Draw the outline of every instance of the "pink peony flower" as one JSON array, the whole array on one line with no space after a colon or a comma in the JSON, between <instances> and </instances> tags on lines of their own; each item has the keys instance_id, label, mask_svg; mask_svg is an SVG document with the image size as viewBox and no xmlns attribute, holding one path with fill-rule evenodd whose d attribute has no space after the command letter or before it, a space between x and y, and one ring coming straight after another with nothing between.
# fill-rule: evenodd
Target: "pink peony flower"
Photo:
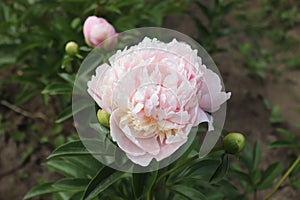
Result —
<instances>
[{"instance_id":1,"label":"pink peony flower","mask_svg":"<svg viewBox=\"0 0 300 200\"><path fill-rule=\"evenodd\" d=\"M224 102L230 98L230 93L222 92L221 80L217 74L206 67L202 62L201 58L197 56L197 50L194 50L187 44L176 41L175 39L169 43L164 43L154 39L145 38L142 42L135 46L119 51L109 59L110 64L103 64L96 69L96 74L88 83L88 92L100 107L107 112L111 114L110 121L111 137L133 162L142 166L148 166L152 159L159 161L169 156L187 141L189 133L192 127L204 122L208 122L209 126L209 130L213 130L212 123L213 119L210 113L217 111Z\"/></svg>"},{"instance_id":2,"label":"pink peony flower","mask_svg":"<svg viewBox=\"0 0 300 200\"><path fill-rule=\"evenodd\" d=\"M93 47L95 47L99 45L104 41L109 38L115 35L116 35L116 33L114 27L110 24L103 18L99 18L95 16L89 16L84 23L83 30L84 36L87 43L89 45ZM111 46L114 42L114 39L110 39L112 40L107 42L110 43L107 45Z\"/></svg>"}]
</instances>

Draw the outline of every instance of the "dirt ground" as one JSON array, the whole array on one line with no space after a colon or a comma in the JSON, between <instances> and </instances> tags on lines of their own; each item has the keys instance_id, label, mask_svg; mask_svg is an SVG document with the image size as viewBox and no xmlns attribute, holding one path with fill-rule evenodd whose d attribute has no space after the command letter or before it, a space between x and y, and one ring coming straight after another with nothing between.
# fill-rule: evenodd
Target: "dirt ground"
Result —
<instances>
[{"instance_id":1,"label":"dirt ground","mask_svg":"<svg viewBox=\"0 0 300 200\"><path fill-rule=\"evenodd\" d=\"M217 62L226 87L226 91L232 91L232 96L227 105L227 116L225 126L226 130L244 133L250 144L257 140L262 144L263 149L262 168L277 160L288 160L290 153L284 150L271 150L266 146L280 137L275 131L275 127L269 122L270 112L264 104L264 99L268 99L271 105L279 105L284 123L279 126L295 132L294 124L300 122L300 116L296 109L299 109L300 95L300 71L284 71L279 80L274 82L270 77L264 82L257 78L251 78L245 75L247 71L246 67L242 63L239 53L226 38L219 40L219 45L228 49L229 51L213 55L213 59ZM53 149L52 145L39 145L37 137L41 136L30 129L30 124L35 124L41 132L45 132L50 131L54 124L53 122L37 118L29 118L0 103L0 111L3 117L2 121L7 123L4 134L0 136L0 200L21 199L28 190L42 180L41 177L45 180L49 180L58 178L58 176L48 171L42 164ZM196 29L187 27L194 27L188 17L170 17L165 20L164 27L174 29L192 36L196 35ZM34 113L37 111L51 115L55 114L56 110L50 107L45 108L38 96L20 107L30 113ZM300 192L284 187L271 199L278 200L294 200L298 198ZM4 86L0 92L0 100L4 99L9 102L13 102L17 88L9 84ZM24 142L16 142L8 135L15 130L20 130L24 132L26 136ZM28 148L32 148L32 152L31 156L21 163L22 157ZM0 78L11 75L13 72L1 72ZM66 134L71 128L70 121L67 126L69 130L65 130Z\"/></svg>"}]
</instances>

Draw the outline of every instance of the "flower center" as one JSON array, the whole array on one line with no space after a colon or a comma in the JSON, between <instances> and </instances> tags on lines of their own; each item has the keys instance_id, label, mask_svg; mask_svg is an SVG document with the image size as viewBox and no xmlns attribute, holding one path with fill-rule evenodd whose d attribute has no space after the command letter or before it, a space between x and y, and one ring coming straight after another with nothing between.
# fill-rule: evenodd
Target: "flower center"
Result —
<instances>
[{"instance_id":1,"label":"flower center","mask_svg":"<svg viewBox=\"0 0 300 200\"><path fill-rule=\"evenodd\" d=\"M185 126L181 123L184 121L180 118L183 116L180 112L180 104L177 98L172 90L156 84L148 84L150 85L145 85L137 89L135 93L131 99L131 105L124 120L135 134L134 135L138 137L157 137L162 144L168 137L176 134L179 130Z\"/></svg>"}]
</instances>

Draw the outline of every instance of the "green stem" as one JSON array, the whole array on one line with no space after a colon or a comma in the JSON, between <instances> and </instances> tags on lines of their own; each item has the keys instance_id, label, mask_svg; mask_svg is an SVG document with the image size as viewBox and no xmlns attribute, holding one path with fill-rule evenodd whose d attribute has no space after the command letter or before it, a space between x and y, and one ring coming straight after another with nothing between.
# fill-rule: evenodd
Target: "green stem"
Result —
<instances>
[{"instance_id":1,"label":"green stem","mask_svg":"<svg viewBox=\"0 0 300 200\"><path fill-rule=\"evenodd\" d=\"M146 196L146 200L152 200L151 193L151 191L147 193Z\"/></svg>"},{"instance_id":2,"label":"green stem","mask_svg":"<svg viewBox=\"0 0 300 200\"><path fill-rule=\"evenodd\" d=\"M275 186L272 191L269 192L264 198L264 200L266 200L270 199L270 198L279 188L285 180L290 174L294 169L300 161L300 155L299 155L292 165L290 167L286 172L284 175Z\"/></svg>"}]
</instances>

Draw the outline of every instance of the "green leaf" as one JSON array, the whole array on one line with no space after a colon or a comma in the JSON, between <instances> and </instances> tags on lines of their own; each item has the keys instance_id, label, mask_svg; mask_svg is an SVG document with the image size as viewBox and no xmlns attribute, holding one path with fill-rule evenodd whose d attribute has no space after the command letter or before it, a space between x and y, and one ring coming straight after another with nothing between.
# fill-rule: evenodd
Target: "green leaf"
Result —
<instances>
[{"instance_id":1,"label":"green leaf","mask_svg":"<svg viewBox=\"0 0 300 200\"><path fill-rule=\"evenodd\" d=\"M292 186L299 190L300 188L300 180L296 181L294 181L292 182Z\"/></svg>"},{"instance_id":2,"label":"green leaf","mask_svg":"<svg viewBox=\"0 0 300 200\"><path fill-rule=\"evenodd\" d=\"M90 181L90 179L84 178L67 178L58 181L53 184L52 187L58 188L62 191L68 191L72 190L79 191L84 190Z\"/></svg>"},{"instance_id":3,"label":"green leaf","mask_svg":"<svg viewBox=\"0 0 300 200\"><path fill-rule=\"evenodd\" d=\"M66 159L70 162L83 169L86 171L90 178L94 177L96 173L97 173L99 169L103 167L101 163L95 158L91 155L86 155L82 156L68 156L63 158Z\"/></svg>"},{"instance_id":4,"label":"green leaf","mask_svg":"<svg viewBox=\"0 0 300 200\"><path fill-rule=\"evenodd\" d=\"M224 179L222 180L218 183L220 186L220 188L223 194L224 195L228 197L230 197L230 199L237 199L235 200L243 199L247 199L245 198L236 198L240 195L239 190L235 185L236 184L231 181L233 180L228 180ZM223 198L219 198L218 200L220 199L224 199L224 196Z\"/></svg>"},{"instance_id":5,"label":"green leaf","mask_svg":"<svg viewBox=\"0 0 300 200\"><path fill-rule=\"evenodd\" d=\"M71 191L65 191L54 193L52 195L52 199L57 200L70 200L72 196L73 196L75 191L69 190Z\"/></svg>"},{"instance_id":6,"label":"green leaf","mask_svg":"<svg viewBox=\"0 0 300 200\"><path fill-rule=\"evenodd\" d=\"M134 194L137 199L139 199L143 197L144 195L146 196L150 196L152 193L152 188L156 180L158 171L157 170L153 172L143 173L134 173L132 176L132 181Z\"/></svg>"},{"instance_id":7,"label":"green leaf","mask_svg":"<svg viewBox=\"0 0 300 200\"><path fill-rule=\"evenodd\" d=\"M269 119L271 123L281 123L283 120L281 116L280 107L277 105L276 105L272 108L271 115L270 119Z\"/></svg>"},{"instance_id":8,"label":"green leaf","mask_svg":"<svg viewBox=\"0 0 300 200\"><path fill-rule=\"evenodd\" d=\"M276 131L282 135L292 140L294 140L296 137L294 134L287 130L281 128L277 128Z\"/></svg>"},{"instance_id":9,"label":"green leaf","mask_svg":"<svg viewBox=\"0 0 300 200\"><path fill-rule=\"evenodd\" d=\"M58 172L68 177L81 178L87 178L88 176L88 172L86 169L82 169L81 167L74 164L66 160L62 159L54 159L56 160L51 160L45 163L44 165L50 169L54 171Z\"/></svg>"},{"instance_id":10,"label":"green leaf","mask_svg":"<svg viewBox=\"0 0 300 200\"><path fill-rule=\"evenodd\" d=\"M229 161L228 156L227 154L223 154L221 163L220 164L210 179L210 182L217 182L223 179L225 175L226 175L229 168Z\"/></svg>"},{"instance_id":11,"label":"green leaf","mask_svg":"<svg viewBox=\"0 0 300 200\"><path fill-rule=\"evenodd\" d=\"M289 141L279 140L274 142L273 142L270 144L269 145L270 148L275 148L282 147L280 148L287 147L293 147L294 145L293 143Z\"/></svg>"},{"instance_id":12,"label":"green leaf","mask_svg":"<svg viewBox=\"0 0 300 200\"><path fill-rule=\"evenodd\" d=\"M263 190L268 188L272 186L276 178L279 177L282 172L283 168L283 164L281 163L274 163L271 165L263 172L261 180L259 184L258 183L258 188L259 190Z\"/></svg>"},{"instance_id":13,"label":"green leaf","mask_svg":"<svg viewBox=\"0 0 300 200\"><path fill-rule=\"evenodd\" d=\"M65 144L64 144L53 151L48 157L48 159L51 159L57 157L63 156L78 155L90 155L90 154L84 145L83 145L81 140L75 140L77 141L72 141Z\"/></svg>"},{"instance_id":14,"label":"green leaf","mask_svg":"<svg viewBox=\"0 0 300 200\"><path fill-rule=\"evenodd\" d=\"M298 163L293 170L289 176L290 179L297 179L298 176L300 172L300 163ZM294 159L292 159L289 166L290 166L294 163L296 158Z\"/></svg>"},{"instance_id":15,"label":"green leaf","mask_svg":"<svg viewBox=\"0 0 300 200\"><path fill-rule=\"evenodd\" d=\"M114 152L106 153L102 153L100 147L102 147L104 146L102 141L94 139L86 139L84 140L77 140L66 143L54 150L48 157L48 159L50 159L63 156L71 156L88 155L92 154L99 155L109 155L113 156L114 154ZM97 150L97 152L92 152L88 150L87 150L86 146L91 147L89 148ZM84 142L86 145L85 147L83 144ZM93 146L95 146L95 148L90 148Z\"/></svg>"},{"instance_id":16,"label":"green leaf","mask_svg":"<svg viewBox=\"0 0 300 200\"><path fill-rule=\"evenodd\" d=\"M25 195L24 200L25 200L35 197L47 194L56 193L54 192L58 192L61 190L58 188L56 188L52 186L53 182L48 182L50 183L45 183L37 186L33 188Z\"/></svg>"},{"instance_id":17,"label":"green leaf","mask_svg":"<svg viewBox=\"0 0 300 200\"><path fill-rule=\"evenodd\" d=\"M19 105L26 102L27 101L32 98L32 97L40 92L40 89L36 89L30 90L26 89L25 91L24 89L24 92L19 93L16 98L15 104Z\"/></svg>"},{"instance_id":18,"label":"green leaf","mask_svg":"<svg viewBox=\"0 0 300 200\"><path fill-rule=\"evenodd\" d=\"M55 139L54 142L54 146L57 147L62 146L60 145L64 144L65 140L65 137L62 135L58 135Z\"/></svg>"},{"instance_id":19,"label":"green leaf","mask_svg":"<svg viewBox=\"0 0 300 200\"><path fill-rule=\"evenodd\" d=\"M16 63L16 58L11 56L6 56L8 55L1 57L0 58L0 69L1 69L5 68L1 66L7 66L7 67L12 65L12 64Z\"/></svg>"},{"instance_id":20,"label":"green leaf","mask_svg":"<svg viewBox=\"0 0 300 200\"><path fill-rule=\"evenodd\" d=\"M72 106L69 106L63 110L57 117L56 121L54 122L59 123L60 123L71 117L72 117L73 113L72 112Z\"/></svg>"},{"instance_id":21,"label":"green leaf","mask_svg":"<svg viewBox=\"0 0 300 200\"><path fill-rule=\"evenodd\" d=\"M123 172L117 171L114 169L108 167L104 167L104 168L100 170L96 176L91 180L87 188L86 189L82 199L85 200L90 200L98 196L99 195L106 189L114 183L119 180L129 175Z\"/></svg>"},{"instance_id":22,"label":"green leaf","mask_svg":"<svg viewBox=\"0 0 300 200\"><path fill-rule=\"evenodd\" d=\"M167 188L169 189L177 194L190 200L194 200L197 199L202 200L206 200L207 198L199 191L191 187L190 187L183 185L174 185Z\"/></svg>"},{"instance_id":23,"label":"green leaf","mask_svg":"<svg viewBox=\"0 0 300 200\"><path fill-rule=\"evenodd\" d=\"M85 99L81 99L83 100L74 101L72 107L71 105L65 108L58 116L55 122L58 123L60 123L71 117L81 111L91 106L94 106L94 103Z\"/></svg>"},{"instance_id":24,"label":"green leaf","mask_svg":"<svg viewBox=\"0 0 300 200\"><path fill-rule=\"evenodd\" d=\"M232 172L233 176L237 178L239 182L243 182L246 184L244 185L252 186L253 188L254 183L253 185L252 177L250 175L239 170L233 170Z\"/></svg>"},{"instance_id":25,"label":"green leaf","mask_svg":"<svg viewBox=\"0 0 300 200\"><path fill-rule=\"evenodd\" d=\"M203 160L199 160L194 164L187 168L189 172L188 175L205 174L210 174L214 172L220 164L220 160L218 159L205 159Z\"/></svg>"},{"instance_id":26,"label":"green leaf","mask_svg":"<svg viewBox=\"0 0 300 200\"><path fill-rule=\"evenodd\" d=\"M82 197L84 193L84 191L79 191L81 192L78 192L71 196L68 200L77 200L82 199Z\"/></svg>"},{"instance_id":27,"label":"green leaf","mask_svg":"<svg viewBox=\"0 0 300 200\"><path fill-rule=\"evenodd\" d=\"M258 169L261 159L261 148L259 143L257 142L255 142L253 150L252 159L252 171L254 171Z\"/></svg>"},{"instance_id":28,"label":"green leaf","mask_svg":"<svg viewBox=\"0 0 300 200\"><path fill-rule=\"evenodd\" d=\"M58 75L63 79L69 83L73 86L73 85L75 81L75 75L71 74L73 75L66 73L59 73Z\"/></svg>"},{"instance_id":29,"label":"green leaf","mask_svg":"<svg viewBox=\"0 0 300 200\"><path fill-rule=\"evenodd\" d=\"M41 93L44 94L54 95L61 94L71 94L72 92L72 87L68 84L59 83L56 83L49 85L44 88Z\"/></svg>"}]
</instances>

